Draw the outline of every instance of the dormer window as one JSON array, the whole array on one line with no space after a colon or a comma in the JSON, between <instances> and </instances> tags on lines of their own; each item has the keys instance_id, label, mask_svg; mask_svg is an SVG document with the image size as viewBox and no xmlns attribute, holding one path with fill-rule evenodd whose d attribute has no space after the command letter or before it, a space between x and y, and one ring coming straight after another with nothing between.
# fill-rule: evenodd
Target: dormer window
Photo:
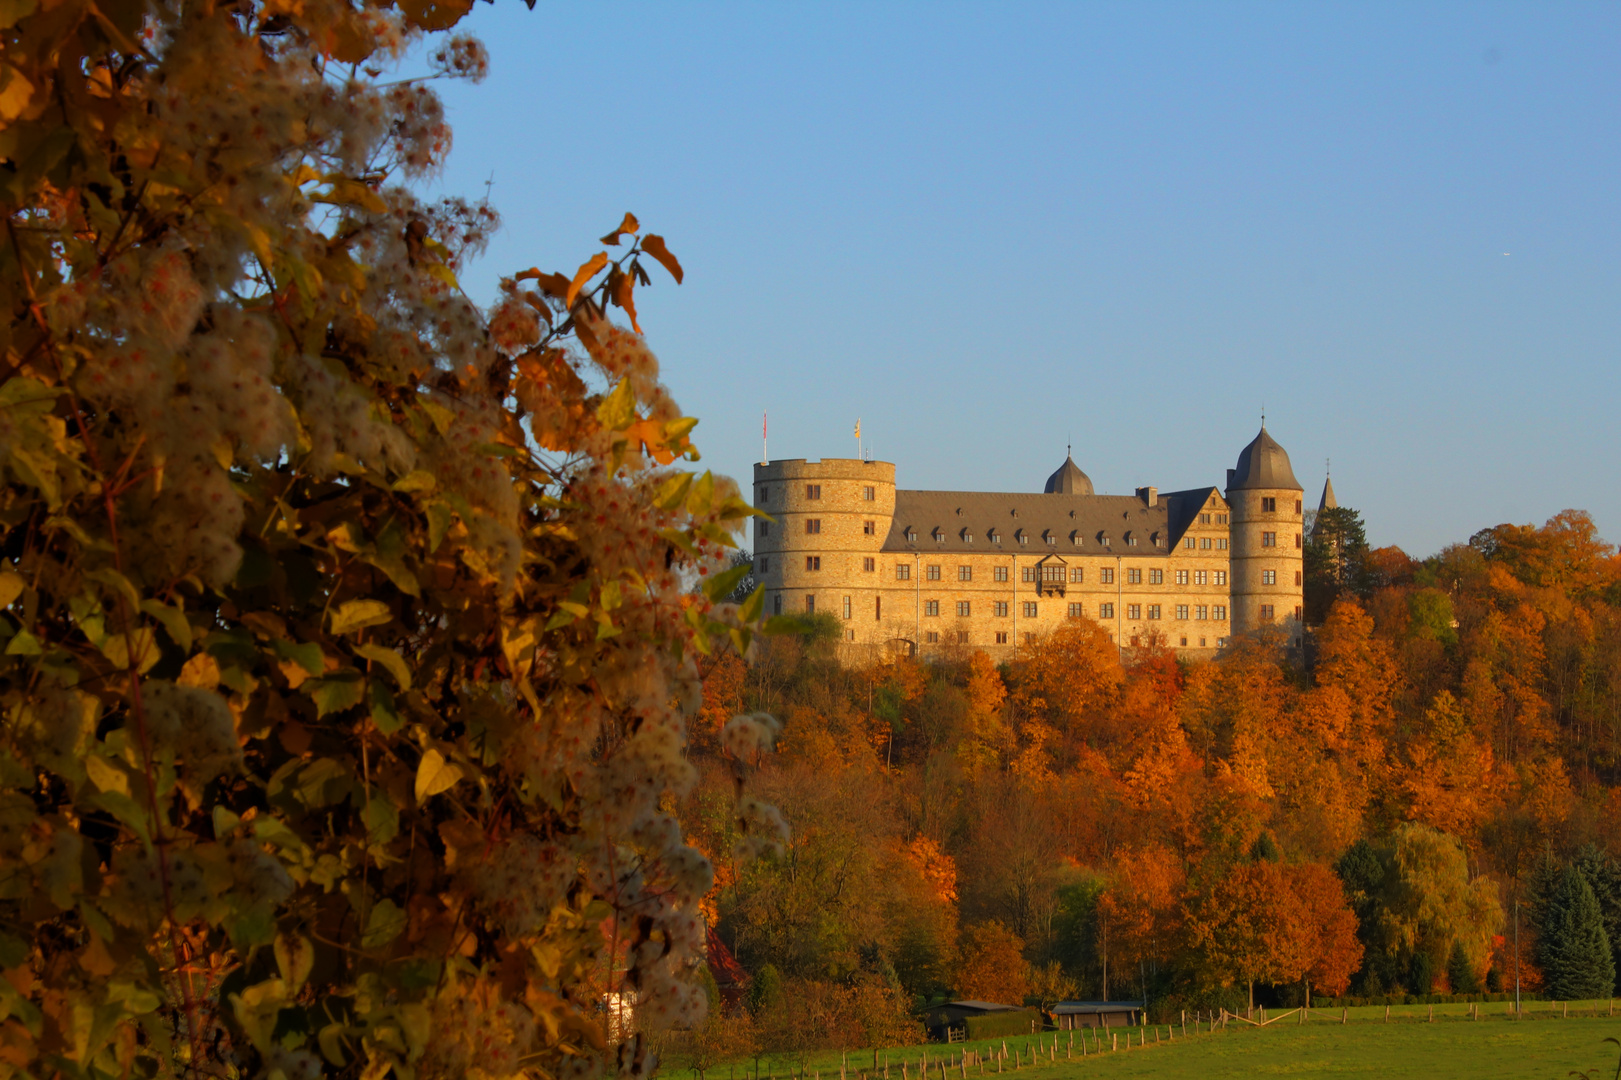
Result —
<instances>
[{"instance_id":1,"label":"dormer window","mask_svg":"<svg viewBox=\"0 0 1621 1080\"><path fill-rule=\"evenodd\" d=\"M944 531L938 527L936 527L931 534L933 539L938 543L943 543L946 538Z\"/></svg>"},{"instance_id":2,"label":"dormer window","mask_svg":"<svg viewBox=\"0 0 1621 1080\"><path fill-rule=\"evenodd\" d=\"M956 516L962 516L964 512L962 508L958 507L955 511Z\"/></svg>"},{"instance_id":3,"label":"dormer window","mask_svg":"<svg viewBox=\"0 0 1621 1080\"><path fill-rule=\"evenodd\" d=\"M1056 535L1050 531L1044 531L1043 536L1044 541L1050 546L1056 545L1057 539Z\"/></svg>"},{"instance_id":4,"label":"dormer window","mask_svg":"<svg viewBox=\"0 0 1621 1080\"><path fill-rule=\"evenodd\" d=\"M911 527L907 527L904 533L905 540L910 543L915 543L917 538L915 532Z\"/></svg>"},{"instance_id":5,"label":"dormer window","mask_svg":"<svg viewBox=\"0 0 1621 1080\"><path fill-rule=\"evenodd\" d=\"M1126 537L1126 544L1129 546L1137 546L1138 542L1138 538L1135 535L1129 534Z\"/></svg>"},{"instance_id":6,"label":"dormer window","mask_svg":"<svg viewBox=\"0 0 1621 1080\"><path fill-rule=\"evenodd\" d=\"M994 527L989 530L987 537L988 541L993 543L1000 544L1001 542L1001 536Z\"/></svg>"},{"instance_id":7,"label":"dormer window","mask_svg":"<svg viewBox=\"0 0 1621 1080\"><path fill-rule=\"evenodd\" d=\"M973 544L973 534L966 528L960 531L960 537L965 544Z\"/></svg>"},{"instance_id":8,"label":"dormer window","mask_svg":"<svg viewBox=\"0 0 1621 1080\"><path fill-rule=\"evenodd\" d=\"M1028 535L1024 530L1020 529L1021 530L1016 530L1015 537L1018 543L1025 546L1028 542Z\"/></svg>"},{"instance_id":9,"label":"dormer window","mask_svg":"<svg viewBox=\"0 0 1621 1080\"><path fill-rule=\"evenodd\" d=\"M1105 533L1100 531L1097 535L1097 539L1100 545L1106 548L1111 544L1109 536Z\"/></svg>"},{"instance_id":10,"label":"dormer window","mask_svg":"<svg viewBox=\"0 0 1621 1080\"><path fill-rule=\"evenodd\" d=\"M1076 546L1082 546L1084 543L1084 538L1078 530L1072 530L1070 537L1071 542Z\"/></svg>"},{"instance_id":11,"label":"dormer window","mask_svg":"<svg viewBox=\"0 0 1621 1080\"><path fill-rule=\"evenodd\" d=\"M1019 516L1019 511L1015 508L1010 511L1011 516L1015 518Z\"/></svg>"}]
</instances>

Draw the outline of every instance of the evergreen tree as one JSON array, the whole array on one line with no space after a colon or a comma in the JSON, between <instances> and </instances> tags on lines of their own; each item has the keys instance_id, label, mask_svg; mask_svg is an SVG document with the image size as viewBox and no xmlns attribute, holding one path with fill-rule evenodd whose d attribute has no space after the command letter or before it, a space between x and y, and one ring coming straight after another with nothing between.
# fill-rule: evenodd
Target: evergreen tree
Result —
<instances>
[{"instance_id":1,"label":"evergreen tree","mask_svg":"<svg viewBox=\"0 0 1621 1080\"><path fill-rule=\"evenodd\" d=\"M1452 992L1456 994L1477 994L1481 989L1479 979L1460 940L1454 939L1447 965L1447 973Z\"/></svg>"},{"instance_id":2,"label":"evergreen tree","mask_svg":"<svg viewBox=\"0 0 1621 1080\"><path fill-rule=\"evenodd\" d=\"M1307 622L1315 624L1323 621L1336 598L1346 596L1365 601L1371 593L1374 580L1368 560L1369 549L1364 526L1358 511L1346 506L1322 510L1316 516L1303 550L1304 594Z\"/></svg>"},{"instance_id":3,"label":"evergreen tree","mask_svg":"<svg viewBox=\"0 0 1621 1080\"><path fill-rule=\"evenodd\" d=\"M1553 920L1542 927L1542 947L1549 990L1556 1000L1573 1000L1609 997L1615 984L1615 967L1610 944L1605 932L1598 902L1592 889L1578 869L1573 866L1566 869L1551 903L1544 910Z\"/></svg>"},{"instance_id":4,"label":"evergreen tree","mask_svg":"<svg viewBox=\"0 0 1621 1080\"><path fill-rule=\"evenodd\" d=\"M1612 954L1621 944L1621 862L1591 843L1578 855L1574 864L1593 891L1599 906L1606 935L1611 944ZM1618 970L1617 991L1621 993L1621 970Z\"/></svg>"}]
</instances>

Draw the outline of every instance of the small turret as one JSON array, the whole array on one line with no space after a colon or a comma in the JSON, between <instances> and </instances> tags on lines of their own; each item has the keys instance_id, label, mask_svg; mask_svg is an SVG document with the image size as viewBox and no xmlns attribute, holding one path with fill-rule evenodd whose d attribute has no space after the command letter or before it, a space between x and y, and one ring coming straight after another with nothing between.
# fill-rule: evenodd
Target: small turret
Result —
<instances>
[{"instance_id":1,"label":"small turret","mask_svg":"<svg viewBox=\"0 0 1621 1080\"><path fill-rule=\"evenodd\" d=\"M1066 460L1048 479L1044 488L1044 493L1054 493L1070 495L1091 495L1095 494L1092 482L1086 474L1076 466L1071 456L1066 455Z\"/></svg>"},{"instance_id":2,"label":"small turret","mask_svg":"<svg viewBox=\"0 0 1621 1080\"><path fill-rule=\"evenodd\" d=\"M1266 626L1283 626L1290 646L1300 647L1303 606L1303 489L1294 476L1288 454L1264 428L1240 453L1236 468L1229 470L1226 496L1232 510L1231 533L1232 546L1231 571L1232 626L1235 633L1251 632Z\"/></svg>"}]
</instances>

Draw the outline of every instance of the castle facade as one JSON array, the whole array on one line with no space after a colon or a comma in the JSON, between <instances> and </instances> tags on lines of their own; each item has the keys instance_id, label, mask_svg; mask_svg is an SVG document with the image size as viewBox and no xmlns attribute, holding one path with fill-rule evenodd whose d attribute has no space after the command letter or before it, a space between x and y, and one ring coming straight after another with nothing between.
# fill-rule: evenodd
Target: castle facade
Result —
<instances>
[{"instance_id":1,"label":"castle facade","mask_svg":"<svg viewBox=\"0 0 1621 1080\"><path fill-rule=\"evenodd\" d=\"M754 470L754 502L773 519L754 521L754 570L770 614L827 612L840 619L846 645L924 653L979 648L999 659L1071 620L1089 619L1104 627L1122 649L1145 645L1155 637L1185 656L1211 656L1233 636L1268 626L1281 626L1290 647L1302 643L1303 493L1284 450L1263 427L1227 472L1225 490L1212 486L1167 493L1147 486L1130 495L1099 495L1071 457L1048 479L1042 493L953 492L897 489L894 463L856 459L780 460L761 463Z\"/></svg>"}]
</instances>

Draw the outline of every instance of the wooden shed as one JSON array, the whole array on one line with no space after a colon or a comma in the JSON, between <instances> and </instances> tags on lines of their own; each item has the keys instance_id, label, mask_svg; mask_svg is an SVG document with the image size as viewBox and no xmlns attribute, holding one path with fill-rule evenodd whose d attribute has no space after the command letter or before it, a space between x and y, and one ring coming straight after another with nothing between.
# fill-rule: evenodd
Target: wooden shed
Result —
<instances>
[{"instance_id":1,"label":"wooden shed","mask_svg":"<svg viewBox=\"0 0 1621 1080\"><path fill-rule=\"evenodd\" d=\"M939 1041L960 1041L967 1018L997 1013L1016 1013L1025 1011L1023 1007L975 1000L960 1000L932 1006L924 1011L923 1019L930 1038Z\"/></svg>"},{"instance_id":2,"label":"wooden shed","mask_svg":"<svg viewBox=\"0 0 1621 1080\"><path fill-rule=\"evenodd\" d=\"M1136 1026L1142 1022L1145 1003L1141 1001L1098 1002L1066 1001L1054 1005L1049 1012L1055 1027L1061 1030L1085 1028Z\"/></svg>"}]
</instances>

